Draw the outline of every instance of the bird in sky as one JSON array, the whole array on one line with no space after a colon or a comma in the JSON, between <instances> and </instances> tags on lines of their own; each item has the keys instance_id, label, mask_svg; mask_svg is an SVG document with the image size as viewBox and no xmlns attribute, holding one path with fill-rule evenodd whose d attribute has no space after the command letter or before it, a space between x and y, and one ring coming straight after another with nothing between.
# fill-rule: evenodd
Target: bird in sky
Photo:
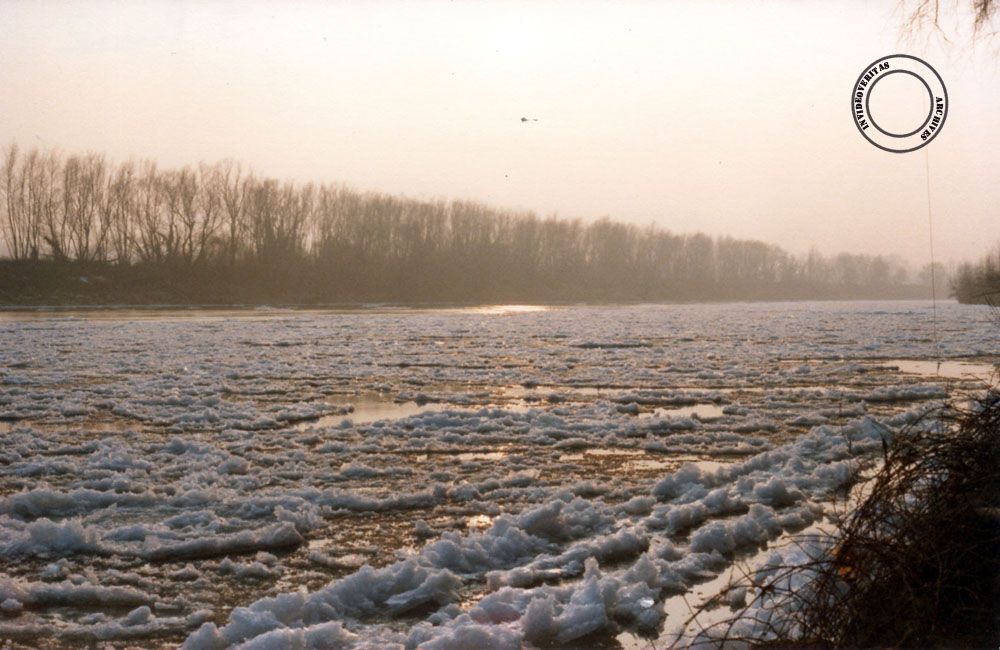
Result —
<instances>
[{"instance_id":1,"label":"bird in sky","mask_svg":"<svg viewBox=\"0 0 1000 650\"><path fill-rule=\"evenodd\" d=\"M523 124L524 123L531 121L538 121L538 119L536 118L521 117L520 120Z\"/></svg>"}]
</instances>

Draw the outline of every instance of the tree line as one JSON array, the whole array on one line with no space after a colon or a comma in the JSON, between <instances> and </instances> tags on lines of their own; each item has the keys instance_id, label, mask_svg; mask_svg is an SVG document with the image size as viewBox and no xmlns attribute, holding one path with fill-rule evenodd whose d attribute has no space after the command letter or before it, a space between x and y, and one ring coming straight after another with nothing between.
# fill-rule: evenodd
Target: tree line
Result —
<instances>
[{"instance_id":1,"label":"tree line","mask_svg":"<svg viewBox=\"0 0 1000 650\"><path fill-rule=\"evenodd\" d=\"M952 276L951 289L953 294L960 302L969 303L988 303L994 306L1000 307L1000 242L994 249L976 262L967 262L959 265Z\"/></svg>"},{"instance_id":2,"label":"tree line","mask_svg":"<svg viewBox=\"0 0 1000 650\"><path fill-rule=\"evenodd\" d=\"M350 189L341 185L283 182L259 175L233 160L165 170L149 160L114 163L98 154L64 156L52 150L22 150L15 144L4 149L0 174L0 231L7 256L17 265L87 266L118 282L128 278L158 279L168 284L191 283L190 299L303 302L334 301L655 300L898 297L921 295L902 262L881 256L843 254L828 257L815 251L798 257L765 242L694 234L676 234L654 226L642 227L603 219L591 222L502 210L467 201L428 201Z\"/></svg>"}]
</instances>

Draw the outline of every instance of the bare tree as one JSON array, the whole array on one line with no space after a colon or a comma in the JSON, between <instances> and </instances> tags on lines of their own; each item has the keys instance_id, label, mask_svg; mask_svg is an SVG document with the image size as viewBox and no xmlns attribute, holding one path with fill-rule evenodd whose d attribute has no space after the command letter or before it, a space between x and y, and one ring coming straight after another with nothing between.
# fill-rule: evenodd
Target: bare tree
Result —
<instances>
[{"instance_id":1,"label":"bare tree","mask_svg":"<svg viewBox=\"0 0 1000 650\"><path fill-rule=\"evenodd\" d=\"M62 249L63 253L68 252L77 261L86 261L103 260L108 233L110 229L110 219L101 209L104 202L104 194L106 187L106 163L102 156L92 154L84 157L72 156L67 160L63 169L63 203L64 221L68 237L67 246L68 250Z\"/></svg>"},{"instance_id":2,"label":"bare tree","mask_svg":"<svg viewBox=\"0 0 1000 650\"><path fill-rule=\"evenodd\" d=\"M4 151L3 170L3 175L0 181L0 191L3 195L4 217L3 223L5 240L10 256L16 260L24 259L27 255L29 220L26 202L26 190L27 180L20 164L20 150L16 144L12 144Z\"/></svg>"},{"instance_id":3,"label":"bare tree","mask_svg":"<svg viewBox=\"0 0 1000 650\"><path fill-rule=\"evenodd\" d=\"M144 161L140 166L135 185L136 194L135 207L136 213L134 217L136 233L135 247L139 260L148 263L159 263L166 260L166 240L168 236L164 231L163 193L161 189L161 182L156 164L151 161Z\"/></svg>"},{"instance_id":4,"label":"bare tree","mask_svg":"<svg viewBox=\"0 0 1000 650\"><path fill-rule=\"evenodd\" d=\"M997 31L991 26L999 8L996 0L960 0L942 5L941 0L900 0L900 7L905 15L903 28L905 33L912 35L930 31L938 34L949 40L947 33L951 30L946 27L946 18L958 29L963 29L962 20L971 20L971 29L973 41L982 36L993 37ZM963 11L968 12L968 18L957 15Z\"/></svg>"},{"instance_id":5,"label":"bare tree","mask_svg":"<svg viewBox=\"0 0 1000 650\"><path fill-rule=\"evenodd\" d=\"M197 219L195 223L195 229L192 260L194 264L202 264L213 258L219 246L218 233L223 217L223 179L218 167L202 164L199 168L198 181L198 191L196 204L197 210Z\"/></svg>"},{"instance_id":6,"label":"bare tree","mask_svg":"<svg viewBox=\"0 0 1000 650\"><path fill-rule=\"evenodd\" d=\"M108 177L108 187L105 194L106 204L104 210L109 216L111 249L113 253L113 261L121 265L128 265L134 256L136 219L138 213L136 185L136 166L132 160L119 166L113 175Z\"/></svg>"},{"instance_id":7,"label":"bare tree","mask_svg":"<svg viewBox=\"0 0 1000 650\"><path fill-rule=\"evenodd\" d=\"M43 156L36 175L37 185L36 196L39 209L38 225L39 247L40 256L43 242L48 245L50 255L55 259L64 259L62 244L65 232L65 224L61 207L62 203L62 163L56 152L49 152Z\"/></svg>"},{"instance_id":8,"label":"bare tree","mask_svg":"<svg viewBox=\"0 0 1000 650\"><path fill-rule=\"evenodd\" d=\"M230 160L221 163L219 167L226 236L225 243L226 256L230 265L235 265L240 248L245 246L244 236L246 232L245 211L244 204L249 187L254 183L252 175L244 172L241 165Z\"/></svg>"}]
</instances>

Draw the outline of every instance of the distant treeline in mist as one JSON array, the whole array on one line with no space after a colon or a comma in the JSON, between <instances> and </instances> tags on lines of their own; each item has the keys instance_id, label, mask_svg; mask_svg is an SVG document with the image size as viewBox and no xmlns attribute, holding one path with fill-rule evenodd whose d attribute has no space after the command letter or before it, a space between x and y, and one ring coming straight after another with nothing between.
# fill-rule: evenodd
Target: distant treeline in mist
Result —
<instances>
[{"instance_id":1,"label":"distant treeline in mist","mask_svg":"<svg viewBox=\"0 0 1000 650\"><path fill-rule=\"evenodd\" d=\"M975 263L964 263L958 266L952 277L951 286L952 293L957 297L960 302L969 303L987 303L1000 307L1000 243L994 250Z\"/></svg>"},{"instance_id":2,"label":"distant treeline in mist","mask_svg":"<svg viewBox=\"0 0 1000 650\"><path fill-rule=\"evenodd\" d=\"M150 161L112 163L97 154L63 156L53 151L23 151L13 144L3 152L0 185L2 240L8 259L0 264L0 302L33 304L78 302L161 303L253 303L575 301L620 301L925 297L929 287L921 278L911 279L901 263L881 256L841 254L830 258L814 252L800 257L760 241L682 234L603 219L592 223L499 210L467 201L425 201L353 190L337 185L298 184L262 177L231 161L165 170Z\"/></svg>"}]
</instances>

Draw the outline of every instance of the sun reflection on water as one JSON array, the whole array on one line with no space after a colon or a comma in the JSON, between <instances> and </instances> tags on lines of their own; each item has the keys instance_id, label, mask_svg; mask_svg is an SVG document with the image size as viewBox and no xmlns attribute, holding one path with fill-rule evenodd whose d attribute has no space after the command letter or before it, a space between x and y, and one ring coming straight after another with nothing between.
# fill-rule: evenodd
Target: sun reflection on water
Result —
<instances>
[{"instance_id":1,"label":"sun reflection on water","mask_svg":"<svg viewBox=\"0 0 1000 650\"><path fill-rule=\"evenodd\" d=\"M498 304L500 305L487 305L475 307L464 308L456 310L462 313L485 315L508 315L534 313L550 311L551 307L543 305Z\"/></svg>"}]
</instances>

